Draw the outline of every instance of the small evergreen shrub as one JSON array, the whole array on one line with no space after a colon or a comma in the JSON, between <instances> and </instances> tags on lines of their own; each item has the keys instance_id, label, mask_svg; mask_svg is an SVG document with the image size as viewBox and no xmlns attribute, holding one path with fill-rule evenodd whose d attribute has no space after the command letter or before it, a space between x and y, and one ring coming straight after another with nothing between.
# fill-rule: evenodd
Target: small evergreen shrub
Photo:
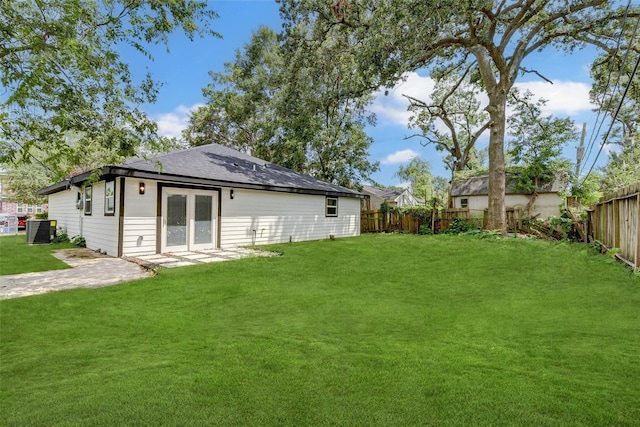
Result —
<instances>
[{"instance_id":1,"label":"small evergreen shrub","mask_svg":"<svg viewBox=\"0 0 640 427\"><path fill-rule=\"evenodd\" d=\"M442 233L447 234L459 234L467 232L473 228L471 223L469 223L466 219L460 218L453 218L449 227Z\"/></svg>"},{"instance_id":2,"label":"small evergreen shrub","mask_svg":"<svg viewBox=\"0 0 640 427\"><path fill-rule=\"evenodd\" d=\"M86 241L84 237L82 236L75 236L71 239L71 243L75 245L76 246L83 248L86 247Z\"/></svg>"},{"instance_id":3,"label":"small evergreen shrub","mask_svg":"<svg viewBox=\"0 0 640 427\"><path fill-rule=\"evenodd\" d=\"M55 244L64 243L70 242L69 236L63 228L58 228L58 230L54 239L52 239L51 243Z\"/></svg>"}]
</instances>

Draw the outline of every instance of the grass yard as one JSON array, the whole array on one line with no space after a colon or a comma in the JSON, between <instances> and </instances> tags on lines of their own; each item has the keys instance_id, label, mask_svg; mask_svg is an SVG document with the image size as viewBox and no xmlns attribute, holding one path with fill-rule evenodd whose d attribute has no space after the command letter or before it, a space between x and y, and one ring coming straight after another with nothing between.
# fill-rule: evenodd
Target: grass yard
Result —
<instances>
[{"instance_id":1,"label":"grass yard","mask_svg":"<svg viewBox=\"0 0 640 427\"><path fill-rule=\"evenodd\" d=\"M0 424L7 426L45 425L417 425L638 426L640 422L640 280L616 262L592 254L585 246L513 239L495 240L450 236L367 235L357 238L274 246L284 257L256 258L160 271L158 277L107 288L78 290L0 301Z\"/></svg>"},{"instance_id":2,"label":"grass yard","mask_svg":"<svg viewBox=\"0 0 640 427\"><path fill-rule=\"evenodd\" d=\"M46 245L28 245L24 234L10 235L0 236L0 276L5 275L63 269L70 267L52 255L52 252L57 250L77 247L70 243L66 243Z\"/></svg>"}]
</instances>

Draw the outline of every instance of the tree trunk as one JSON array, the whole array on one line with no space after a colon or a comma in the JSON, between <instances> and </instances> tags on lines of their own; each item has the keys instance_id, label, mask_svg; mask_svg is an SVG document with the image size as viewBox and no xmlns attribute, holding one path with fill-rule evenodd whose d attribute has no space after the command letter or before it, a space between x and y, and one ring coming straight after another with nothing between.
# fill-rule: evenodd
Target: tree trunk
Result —
<instances>
[{"instance_id":1,"label":"tree trunk","mask_svg":"<svg viewBox=\"0 0 640 427\"><path fill-rule=\"evenodd\" d=\"M527 210L527 215L529 219L533 219L533 213L537 199L538 195L537 189L534 189L533 193L531 195L530 199L526 208Z\"/></svg>"},{"instance_id":2,"label":"tree trunk","mask_svg":"<svg viewBox=\"0 0 640 427\"><path fill-rule=\"evenodd\" d=\"M503 96L491 96L488 109L492 123L490 134L489 147L489 177L488 200L488 213L487 230L501 230L503 236L507 234L505 207L504 199L505 195L505 167L504 148L506 104L506 91Z\"/></svg>"}]
</instances>

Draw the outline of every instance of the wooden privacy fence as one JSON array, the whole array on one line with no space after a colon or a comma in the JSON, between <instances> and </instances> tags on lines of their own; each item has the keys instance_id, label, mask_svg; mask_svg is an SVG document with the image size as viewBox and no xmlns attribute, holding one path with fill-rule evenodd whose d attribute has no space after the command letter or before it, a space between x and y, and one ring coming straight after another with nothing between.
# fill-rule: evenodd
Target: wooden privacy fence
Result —
<instances>
[{"instance_id":1,"label":"wooden privacy fence","mask_svg":"<svg viewBox=\"0 0 640 427\"><path fill-rule=\"evenodd\" d=\"M431 218L431 212L427 212L428 218L423 218L403 212L394 211L388 212L384 212L378 209L366 210L361 211L361 232L395 232L418 233L421 225L426 223L430 224Z\"/></svg>"},{"instance_id":2,"label":"wooden privacy fence","mask_svg":"<svg viewBox=\"0 0 640 427\"><path fill-rule=\"evenodd\" d=\"M432 211L427 211L422 215L415 215L415 213L394 210L389 212L383 212L379 209L367 210L361 210L361 233L374 232L392 232L419 233L421 225L426 225L437 233L445 230L449 228L455 218L463 219L474 224L474 226L486 228L487 220L487 210L478 210L472 211L467 208L462 209L452 209L435 211L435 216ZM506 211L506 217L509 230L516 231L522 228L523 211L520 209L507 208Z\"/></svg>"},{"instance_id":3,"label":"wooden privacy fence","mask_svg":"<svg viewBox=\"0 0 640 427\"><path fill-rule=\"evenodd\" d=\"M600 201L589 214L589 233L593 239L599 242L609 249L618 247L620 251L616 256L637 271L640 267L640 182L621 189L604 197Z\"/></svg>"}]
</instances>

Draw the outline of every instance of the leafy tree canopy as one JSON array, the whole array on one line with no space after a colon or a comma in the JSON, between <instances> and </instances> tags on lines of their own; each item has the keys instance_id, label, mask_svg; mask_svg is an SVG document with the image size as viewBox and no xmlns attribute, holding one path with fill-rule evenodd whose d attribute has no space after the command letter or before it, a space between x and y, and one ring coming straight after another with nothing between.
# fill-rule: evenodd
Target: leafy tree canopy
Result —
<instances>
[{"instance_id":1,"label":"leafy tree canopy","mask_svg":"<svg viewBox=\"0 0 640 427\"><path fill-rule=\"evenodd\" d=\"M154 103L158 87L149 74L138 82L120 56L118 48L128 46L150 58L148 46L155 43L166 43L171 33L180 28L190 39L197 35L217 35L210 27L210 22L216 15L205 2L182 0L168 2L103 0L99 1L80 1L27 0L0 2L0 80L4 89L0 96L0 159L13 164L35 157L52 171L57 180L74 168L88 163L82 160L82 153L94 146L104 162L118 161L142 150L162 147L162 141L157 138L155 125L139 107L142 103ZM80 160L74 165L67 160L74 157Z\"/></svg>"},{"instance_id":2,"label":"leafy tree canopy","mask_svg":"<svg viewBox=\"0 0 640 427\"><path fill-rule=\"evenodd\" d=\"M423 160L418 157L414 157L407 165L400 165L395 175L396 177L403 181L410 183L410 190L415 197L427 200L434 197L433 180L433 176L431 172L431 167L429 162Z\"/></svg>"},{"instance_id":3,"label":"leafy tree canopy","mask_svg":"<svg viewBox=\"0 0 640 427\"><path fill-rule=\"evenodd\" d=\"M372 141L365 133L364 126L372 120L365 109L369 98L350 96L352 83L340 58L341 47L336 42L312 49L306 40L291 34L286 42L270 29L264 27L255 32L250 43L237 53L234 62L225 64L225 73L210 73L213 81L203 92L208 99L207 105L194 112L183 137L193 146L213 142L234 147L265 159L329 182L355 187L377 169L377 164L368 161L368 149Z\"/></svg>"}]
</instances>

